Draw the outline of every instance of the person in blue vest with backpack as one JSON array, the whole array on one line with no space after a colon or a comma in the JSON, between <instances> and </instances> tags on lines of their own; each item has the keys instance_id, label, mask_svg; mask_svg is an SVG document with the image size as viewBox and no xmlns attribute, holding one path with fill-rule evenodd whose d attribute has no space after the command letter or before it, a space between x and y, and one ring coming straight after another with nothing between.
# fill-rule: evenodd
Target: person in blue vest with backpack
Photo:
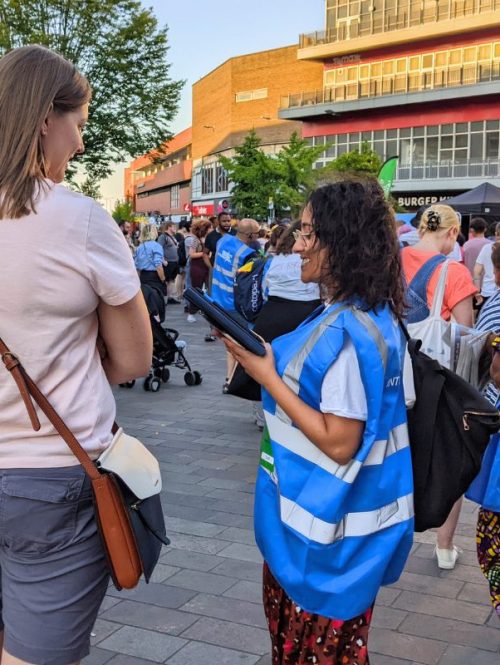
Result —
<instances>
[{"instance_id":1,"label":"person in blue vest with backpack","mask_svg":"<svg viewBox=\"0 0 500 665\"><path fill-rule=\"evenodd\" d=\"M228 234L224 235L217 243L215 258L212 274L211 297L218 306L222 307L246 326L245 320L236 310L234 300L234 280L237 272L246 262L249 256L256 253L250 244L257 240L260 228L256 220L246 218L238 221L237 232L235 236ZM223 392L227 392L229 381L234 369L234 361L228 353L226 378L223 387Z\"/></svg>"},{"instance_id":2,"label":"person in blue vest with backpack","mask_svg":"<svg viewBox=\"0 0 500 665\"><path fill-rule=\"evenodd\" d=\"M404 299L394 216L377 181L350 178L315 189L307 202L293 249L301 257L301 281L321 284L328 300L294 331L276 339L261 359L226 339L226 347L262 387L266 427L262 442L254 511L256 540L264 558L264 606L271 636L273 665L368 665L367 640L374 602L381 586L397 581L407 560L413 540L413 484L402 376L403 341L397 319L403 315Z\"/></svg>"}]
</instances>

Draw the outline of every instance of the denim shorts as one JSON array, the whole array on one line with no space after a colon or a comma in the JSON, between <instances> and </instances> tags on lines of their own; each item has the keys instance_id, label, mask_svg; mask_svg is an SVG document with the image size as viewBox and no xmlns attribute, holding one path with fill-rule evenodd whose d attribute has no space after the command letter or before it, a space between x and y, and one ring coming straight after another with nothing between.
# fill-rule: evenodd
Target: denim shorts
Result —
<instances>
[{"instance_id":1,"label":"denim shorts","mask_svg":"<svg viewBox=\"0 0 500 665\"><path fill-rule=\"evenodd\" d=\"M90 634L109 582L107 563L95 522L90 482L80 465L62 468L0 470L0 536L1 610L4 633L4 649L13 656L37 665L67 665L88 655L90 647Z\"/></svg>"}]
</instances>

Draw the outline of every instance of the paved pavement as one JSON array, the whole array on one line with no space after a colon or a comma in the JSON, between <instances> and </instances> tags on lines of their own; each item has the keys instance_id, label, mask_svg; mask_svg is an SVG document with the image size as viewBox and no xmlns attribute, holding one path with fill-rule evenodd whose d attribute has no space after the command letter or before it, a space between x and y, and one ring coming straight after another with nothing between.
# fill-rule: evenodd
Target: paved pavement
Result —
<instances>
[{"instance_id":1,"label":"paved pavement","mask_svg":"<svg viewBox=\"0 0 500 665\"><path fill-rule=\"evenodd\" d=\"M143 392L140 381L132 390L117 390L118 420L130 433L138 435L160 459L164 480L163 500L171 546L165 549L151 583L128 592L117 592L111 586L94 629L92 652L83 665L145 665L153 662L174 665L270 665L270 647L261 602L261 557L254 543L252 528L252 491L258 459L259 437L246 402L220 394L225 369L222 343L204 343L205 323L187 324L179 306L170 306L168 324L178 328L189 345L186 355L194 368L204 373L201 387L186 387L181 370L172 369L170 382L155 394ZM456 543L465 550L454 572L439 571L432 557L433 533L418 534L405 572L397 584L381 590L374 615L370 639L371 665L494 665L500 663L500 629L488 599L487 586L477 566L473 533L476 514L472 504L465 504Z\"/></svg>"}]
</instances>

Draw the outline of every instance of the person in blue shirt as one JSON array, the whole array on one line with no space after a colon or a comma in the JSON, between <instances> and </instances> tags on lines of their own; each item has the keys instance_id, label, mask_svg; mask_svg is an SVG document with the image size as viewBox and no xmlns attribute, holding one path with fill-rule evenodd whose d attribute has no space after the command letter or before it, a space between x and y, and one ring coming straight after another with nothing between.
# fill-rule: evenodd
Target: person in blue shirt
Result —
<instances>
[{"instance_id":1,"label":"person in blue shirt","mask_svg":"<svg viewBox=\"0 0 500 665\"><path fill-rule=\"evenodd\" d=\"M158 235L158 231L156 225L148 223L141 226L140 244L136 251L134 259L136 268L139 274L141 284L146 284L156 287L165 295L164 253L162 245L157 241Z\"/></svg>"},{"instance_id":2,"label":"person in blue shirt","mask_svg":"<svg viewBox=\"0 0 500 665\"><path fill-rule=\"evenodd\" d=\"M249 245L257 240L260 228L258 222L246 217L238 222L236 237L227 233L217 242L215 260L212 272L211 297L218 305L226 310L244 326L248 325L246 321L236 310L234 300L234 280L237 272L256 251ZM227 353L226 366L226 377L223 387L223 394L227 392L230 378L233 373L235 364L231 355Z\"/></svg>"},{"instance_id":3,"label":"person in blue shirt","mask_svg":"<svg viewBox=\"0 0 500 665\"><path fill-rule=\"evenodd\" d=\"M266 427L262 441L254 510L255 538L265 561L263 583L264 608L271 636L273 665L369 664L367 641L374 602L381 586L396 582L404 568L413 540L414 519L412 471L402 377L403 341L397 318L403 315L404 297L394 216L377 180L349 178L320 187L311 194L302 216L301 230L296 231L293 251L301 257L301 282L322 285L327 301L293 331L274 340L264 357L256 356L224 337L225 346L261 386Z\"/></svg>"}]
</instances>

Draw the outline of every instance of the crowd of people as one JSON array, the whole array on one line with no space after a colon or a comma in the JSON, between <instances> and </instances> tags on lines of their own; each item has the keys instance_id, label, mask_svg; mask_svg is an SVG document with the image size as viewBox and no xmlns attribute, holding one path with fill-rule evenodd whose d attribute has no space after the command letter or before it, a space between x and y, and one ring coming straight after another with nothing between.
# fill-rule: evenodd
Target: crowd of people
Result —
<instances>
[{"instance_id":1,"label":"crowd of people","mask_svg":"<svg viewBox=\"0 0 500 665\"><path fill-rule=\"evenodd\" d=\"M69 160L84 151L83 132L91 99L90 83L67 61L43 46L30 46L12 50L0 60L0 336L11 350L1 357L7 368L0 373L0 550L3 665L77 665L89 652L90 634L110 579L108 565L98 533L89 481L69 448L45 418L36 427L29 391L7 372L21 362L93 460L110 445L116 410L111 387L147 374L153 353L151 326L140 285L158 290L168 306L181 304L186 286L202 288L240 324L258 333L266 343L266 355L258 357L222 335L228 353L222 392L230 392L238 371L258 388L253 414L263 434L255 495L255 537L264 560L263 594L272 647L273 665L368 665L368 633L379 588L400 578L412 546L414 526L412 462L402 375L405 339L399 326L402 320L424 321L433 305L441 275L446 275L441 318L491 333L484 351L492 372L484 393L498 405L500 372L500 245L485 237L486 220L472 219L470 240L458 246L461 223L453 209L440 203L419 211L412 228L397 230L395 216L377 180L347 177L317 187L307 198L300 221L285 220L268 230L253 219L240 219L234 228L226 211L213 220L160 224L153 214L141 227L138 245L131 224L118 225L95 201L62 186ZM493 605L500 617L500 445L495 434L468 495L480 505L477 533L479 563L489 583ZM453 538L461 505L459 500L436 535L435 561L440 568L452 570L461 554ZM241 308L238 278L258 269L261 308L251 320ZM187 323L195 323L197 311L186 304ZM213 342L221 333L210 329L205 341Z\"/></svg>"}]
</instances>

